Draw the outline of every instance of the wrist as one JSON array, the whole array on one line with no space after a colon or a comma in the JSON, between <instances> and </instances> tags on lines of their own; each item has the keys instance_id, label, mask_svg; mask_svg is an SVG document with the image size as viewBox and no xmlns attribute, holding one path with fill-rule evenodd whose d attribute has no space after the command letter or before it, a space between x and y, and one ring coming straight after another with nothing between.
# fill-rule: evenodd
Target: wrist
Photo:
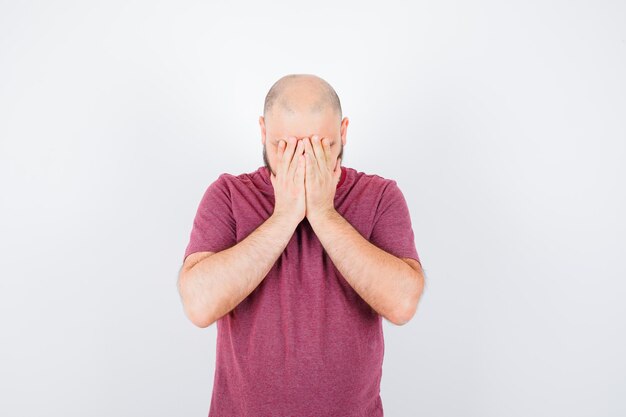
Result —
<instances>
[{"instance_id":1,"label":"wrist","mask_svg":"<svg viewBox=\"0 0 626 417\"><path fill-rule=\"evenodd\" d=\"M302 219L298 219L290 214L275 211L270 217L272 218L274 222L283 226L290 229L295 229Z\"/></svg>"},{"instance_id":2,"label":"wrist","mask_svg":"<svg viewBox=\"0 0 626 417\"><path fill-rule=\"evenodd\" d=\"M334 207L328 209L317 212L307 216L308 221L313 225L314 224L323 222L329 219L333 216L337 214L337 212Z\"/></svg>"}]
</instances>

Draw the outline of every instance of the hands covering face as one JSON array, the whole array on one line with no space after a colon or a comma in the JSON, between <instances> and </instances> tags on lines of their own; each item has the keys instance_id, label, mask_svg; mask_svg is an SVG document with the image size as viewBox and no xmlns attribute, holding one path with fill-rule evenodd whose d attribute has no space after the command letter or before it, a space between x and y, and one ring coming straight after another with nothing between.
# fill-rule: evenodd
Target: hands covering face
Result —
<instances>
[{"instance_id":1,"label":"hands covering face","mask_svg":"<svg viewBox=\"0 0 626 417\"><path fill-rule=\"evenodd\" d=\"M292 136L278 142L276 159L277 163L276 176L271 173L271 181L274 187L276 200L274 212L286 215L291 219L295 219L299 222L305 216L311 221L334 210L334 199L336 188L341 176L341 157L334 160L331 152L330 139L314 134L310 139L306 137L298 141Z\"/></svg>"}]
</instances>

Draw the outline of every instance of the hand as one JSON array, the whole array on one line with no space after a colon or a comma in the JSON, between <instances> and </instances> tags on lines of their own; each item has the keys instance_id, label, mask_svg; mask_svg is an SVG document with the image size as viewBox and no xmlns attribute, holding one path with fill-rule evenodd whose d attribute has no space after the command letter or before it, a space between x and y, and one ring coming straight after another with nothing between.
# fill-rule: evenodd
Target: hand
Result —
<instances>
[{"instance_id":1,"label":"hand","mask_svg":"<svg viewBox=\"0 0 626 417\"><path fill-rule=\"evenodd\" d=\"M334 198L336 190L341 174L341 158L332 159L329 139L313 135L310 142L308 138L303 138L304 144L304 149L306 172L305 180L306 198L306 216L309 220L320 216L334 210Z\"/></svg>"},{"instance_id":2,"label":"hand","mask_svg":"<svg viewBox=\"0 0 626 417\"><path fill-rule=\"evenodd\" d=\"M280 140L277 151L277 157L276 176L270 172L270 178L274 191L275 199L274 214L284 217L298 224L305 216L306 207L304 178L305 172L305 163L303 153L303 141L299 140L291 136L284 140Z\"/></svg>"}]
</instances>

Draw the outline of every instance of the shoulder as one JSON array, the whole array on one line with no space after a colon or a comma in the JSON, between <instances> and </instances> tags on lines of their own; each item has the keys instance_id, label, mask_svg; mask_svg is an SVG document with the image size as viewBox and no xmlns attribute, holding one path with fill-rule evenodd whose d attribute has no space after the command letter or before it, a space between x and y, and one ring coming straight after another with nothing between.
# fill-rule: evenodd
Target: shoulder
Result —
<instances>
[{"instance_id":1,"label":"shoulder","mask_svg":"<svg viewBox=\"0 0 626 417\"><path fill-rule=\"evenodd\" d=\"M355 179L355 184L365 188L370 191L380 194L384 192L388 192L397 187L397 182L393 179L385 177L379 174L364 172L352 168L348 168Z\"/></svg>"},{"instance_id":2,"label":"shoulder","mask_svg":"<svg viewBox=\"0 0 626 417\"><path fill-rule=\"evenodd\" d=\"M206 184L203 196L203 201L213 201L217 200L226 201L230 200L233 181L234 175L227 173L222 173L218 175L218 176L208 180Z\"/></svg>"},{"instance_id":3,"label":"shoulder","mask_svg":"<svg viewBox=\"0 0 626 417\"><path fill-rule=\"evenodd\" d=\"M235 175L230 173L224 172L220 173L215 181L222 183L231 183L234 181L240 181L241 179L240 177L246 174Z\"/></svg>"},{"instance_id":4,"label":"shoulder","mask_svg":"<svg viewBox=\"0 0 626 417\"><path fill-rule=\"evenodd\" d=\"M247 181L247 174L233 174L225 172L221 172L213 181L209 186L215 186L222 189L229 189L233 187L239 187L243 183Z\"/></svg>"},{"instance_id":5,"label":"shoulder","mask_svg":"<svg viewBox=\"0 0 626 417\"><path fill-rule=\"evenodd\" d=\"M263 183L263 180L257 172L247 172L236 174L222 172L214 181L215 186L232 196L239 195L251 191L257 191L266 187L271 187L271 185L267 185Z\"/></svg>"}]
</instances>

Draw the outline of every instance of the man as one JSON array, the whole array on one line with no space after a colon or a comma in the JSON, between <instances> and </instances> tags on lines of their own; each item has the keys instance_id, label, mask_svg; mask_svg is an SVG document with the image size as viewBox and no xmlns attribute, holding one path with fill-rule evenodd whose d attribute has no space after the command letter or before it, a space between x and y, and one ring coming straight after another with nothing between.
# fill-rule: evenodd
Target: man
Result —
<instances>
[{"instance_id":1,"label":"man","mask_svg":"<svg viewBox=\"0 0 626 417\"><path fill-rule=\"evenodd\" d=\"M187 317L200 328L217 322L217 359L209 417L323 416L362 417L383 416L380 386L384 348L381 316L400 326L413 317L424 286L424 274L417 254L408 207L396 182L340 165L347 136L348 117L342 120L340 102L333 88L324 80L311 74L294 74L280 78L268 92L260 122L265 165L252 172L238 175L223 173L206 189L197 211L177 284Z\"/></svg>"}]
</instances>

